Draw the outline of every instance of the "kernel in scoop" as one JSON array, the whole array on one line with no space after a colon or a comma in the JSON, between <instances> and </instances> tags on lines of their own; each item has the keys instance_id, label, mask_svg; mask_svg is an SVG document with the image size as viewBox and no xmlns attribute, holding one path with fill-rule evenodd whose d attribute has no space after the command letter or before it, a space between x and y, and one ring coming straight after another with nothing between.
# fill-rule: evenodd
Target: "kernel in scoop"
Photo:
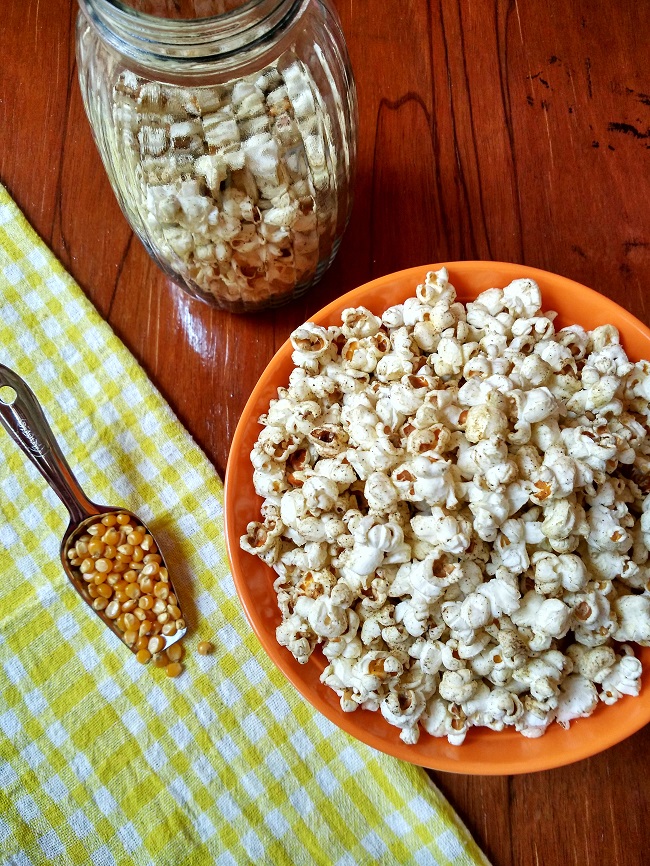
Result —
<instances>
[{"instance_id":1,"label":"kernel in scoop","mask_svg":"<svg viewBox=\"0 0 650 866\"><path fill-rule=\"evenodd\" d=\"M78 582L84 595L94 609L113 621L124 642L135 651L137 660L146 665L153 655L156 666L166 666L169 660L164 652L168 640L184 629L185 625L176 597L171 591L168 574L152 536L127 513L118 512L98 516L68 550L67 555L73 575ZM180 661L180 656L176 657L177 649L171 661Z\"/></svg>"}]
</instances>

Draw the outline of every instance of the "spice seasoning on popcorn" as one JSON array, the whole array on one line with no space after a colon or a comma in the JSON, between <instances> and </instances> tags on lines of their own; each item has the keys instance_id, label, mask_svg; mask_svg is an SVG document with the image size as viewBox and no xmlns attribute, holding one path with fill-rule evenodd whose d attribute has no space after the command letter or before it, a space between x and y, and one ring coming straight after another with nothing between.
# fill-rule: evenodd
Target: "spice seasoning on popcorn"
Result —
<instances>
[{"instance_id":1,"label":"spice seasoning on popcorn","mask_svg":"<svg viewBox=\"0 0 650 866\"><path fill-rule=\"evenodd\" d=\"M409 745L418 742L421 728L458 746L473 725L500 731L510 725L526 737L539 737L553 721L563 726L640 689L641 665L632 645L650 646L650 362L630 363L612 325L588 331L576 324L556 331L553 312L542 313L540 288L529 278L483 292L474 302L462 305L444 269L428 275L411 298L377 316L363 308L343 310L341 326L322 327L309 322L291 334L295 368L260 422L264 427L252 452L255 490L263 497L262 520L249 523L240 545L272 566L278 575L274 583L282 619L276 639L304 664L318 645L329 662L320 679L339 694L342 710L377 709Z\"/></svg>"}]
</instances>

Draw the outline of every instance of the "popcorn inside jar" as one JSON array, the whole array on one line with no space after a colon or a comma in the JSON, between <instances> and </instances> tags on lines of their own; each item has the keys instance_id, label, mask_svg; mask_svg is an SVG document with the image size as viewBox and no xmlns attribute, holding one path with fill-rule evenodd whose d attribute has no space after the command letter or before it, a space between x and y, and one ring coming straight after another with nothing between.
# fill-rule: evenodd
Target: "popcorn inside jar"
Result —
<instances>
[{"instance_id":1,"label":"popcorn inside jar","mask_svg":"<svg viewBox=\"0 0 650 866\"><path fill-rule=\"evenodd\" d=\"M310 71L300 60L285 55L261 71L217 86L183 87L145 79L126 69L119 75L112 92L112 106L118 170L129 180L118 184L124 209L140 227L144 242L171 276L199 297L236 312L285 302L300 295L322 274L336 252L349 207L347 181L341 168L347 161L335 149L330 117Z\"/></svg>"},{"instance_id":2,"label":"popcorn inside jar","mask_svg":"<svg viewBox=\"0 0 650 866\"><path fill-rule=\"evenodd\" d=\"M422 730L460 746L471 727L512 728L527 737L540 737L553 722L565 728L600 705L640 694L642 668L637 647L650 645L650 444L647 438L650 410L650 363L629 361L614 326L555 328L556 313L542 311L539 287L528 278L486 291L466 305L458 302L446 270L428 274L413 296L379 316L362 307L343 310L341 325L325 327L308 322L291 335L295 369L259 421L263 427L251 454L255 490L263 499L260 519L252 519L239 544L273 568L279 612L278 642L304 664L317 649L328 661L320 680L338 694L343 711L378 710L408 744L416 744Z\"/></svg>"}]
</instances>

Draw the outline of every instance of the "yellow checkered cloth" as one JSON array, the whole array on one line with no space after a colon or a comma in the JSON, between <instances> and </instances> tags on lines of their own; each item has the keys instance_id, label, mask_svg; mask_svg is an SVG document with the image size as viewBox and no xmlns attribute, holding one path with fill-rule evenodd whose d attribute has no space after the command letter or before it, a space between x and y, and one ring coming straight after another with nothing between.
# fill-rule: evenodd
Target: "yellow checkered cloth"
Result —
<instances>
[{"instance_id":1,"label":"yellow checkered cloth","mask_svg":"<svg viewBox=\"0 0 650 866\"><path fill-rule=\"evenodd\" d=\"M488 863L453 811L422 770L379 753L345 735L304 701L266 657L242 613L229 572L222 526L222 485L215 472L139 366L31 228L0 185L0 361L23 376L38 397L67 458L87 494L96 501L125 506L139 514L160 540L190 625L184 673L169 680L163 670L142 666L87 608L67 582L57 554L68 517L64 507L0 426L0 862L14 866L33 864L150 864L175 866L213 864L411 864L453 866ZM195 650L200 639L212 640L216 652L203 658Z\"/></svg>"}]
</instances>

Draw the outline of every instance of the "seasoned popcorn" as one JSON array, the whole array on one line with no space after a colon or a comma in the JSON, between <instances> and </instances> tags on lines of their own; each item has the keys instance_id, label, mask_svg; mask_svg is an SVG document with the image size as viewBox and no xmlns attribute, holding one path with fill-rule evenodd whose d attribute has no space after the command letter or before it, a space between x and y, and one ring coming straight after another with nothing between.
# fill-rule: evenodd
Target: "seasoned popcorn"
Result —
<instances>
[{"instance_id":1,"label":"seasoned popcorn","mask_svg":"<svg viewBox=\"0 0 650 866\"><path fill-rule=\"evenodd\" d=\"M276 637L303 664L319 646L328 662L320 680L338 693L343 711L379 710L406 743L417 743L421 729L460 745L471 727L513 728L527 737L539 737L555 721L565 728L597 707L640 692L641 665L632 645L650 646L650 363L629 361L613 326L555 328L555 312L542 313L540 288L529 278L483 292L473 303L459 304L445 269L428 274L413 296L378 316L363 308L343 310L341 326L303 325L292 334L294 370L260 422L264 426L251 455L256 492L264 498L261 520L250 523L240 545L272 566L282 621Z\"/></svg>"}]
</instances>

